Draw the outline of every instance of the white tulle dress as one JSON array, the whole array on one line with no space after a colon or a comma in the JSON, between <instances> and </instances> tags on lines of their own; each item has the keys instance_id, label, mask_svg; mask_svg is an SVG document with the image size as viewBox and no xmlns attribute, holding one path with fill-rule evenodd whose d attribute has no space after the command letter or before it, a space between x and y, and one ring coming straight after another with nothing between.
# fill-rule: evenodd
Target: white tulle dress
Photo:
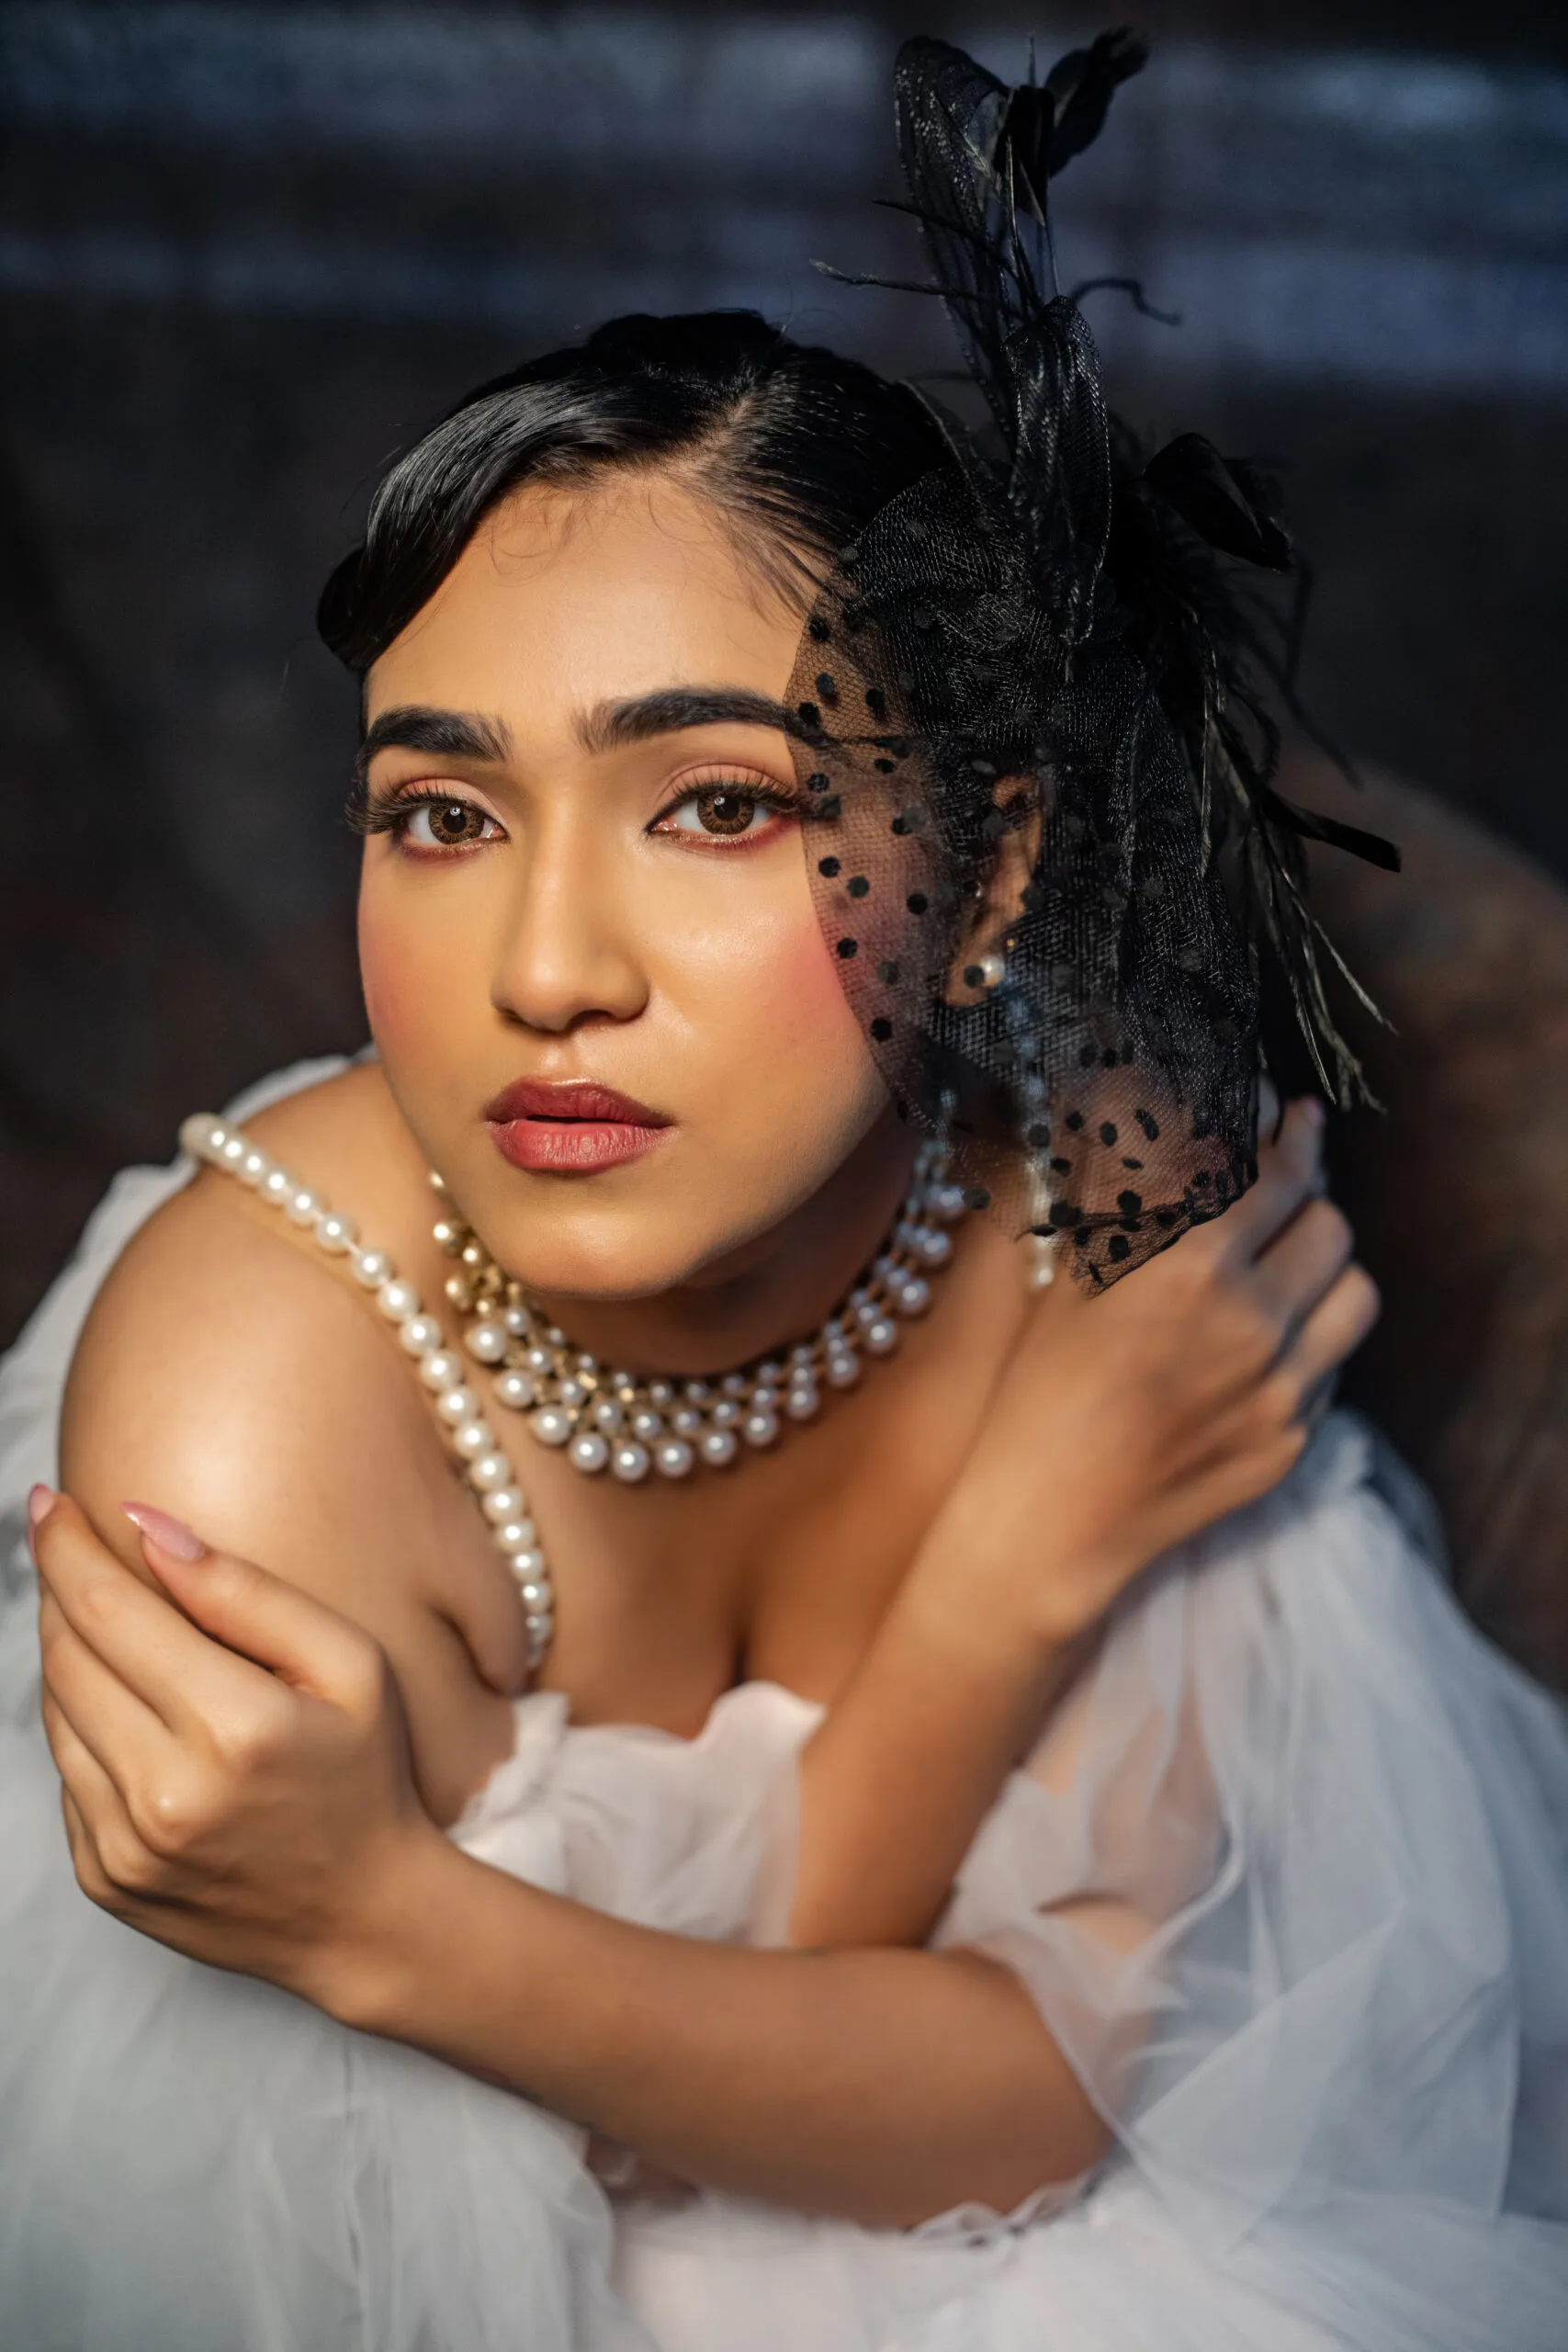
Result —
<instances>
[{"instance_id":1,"label":"white tulle dress","mask_svg":"<svg viewBox=\"0 0 1568 2352\"><path fill-rule=\"evenodd\" d=\"M74 1888L38 1713L34 1599L22 1528L28 1485L53 1478L60 1388L91 1295L130 1232L191 1170L126 1174L0 1375L0 1491L6 1589L0 1623L0 2344L6 2352L1563 2352L1568 2346L1568 1738L1560 1709L1474 1635L1416 1543L1367 1433L1336 1417L1285 1488L1161 1566L1116 1621L1074 1720L1072 1754L1014 1774L973 1845L935 1942L980 1946L1015 1969L1116 2129L1115 2153L1095 2178L1002 2217L976 2208L904 2233L797 2216L713 2194L607 2196L573 2127L414 2052L345 2030L283 1993L182 1960L98 1913ZM515 1749L453 1834L492 1864L634 1919L699 1937L763 1938L787 1843L792 1762L817 1710L781 1687L753 1682L727 1693L694 1742L639 1727L573 1727L558 1694L518 1702Z\"/></svg>"}]
</instances>

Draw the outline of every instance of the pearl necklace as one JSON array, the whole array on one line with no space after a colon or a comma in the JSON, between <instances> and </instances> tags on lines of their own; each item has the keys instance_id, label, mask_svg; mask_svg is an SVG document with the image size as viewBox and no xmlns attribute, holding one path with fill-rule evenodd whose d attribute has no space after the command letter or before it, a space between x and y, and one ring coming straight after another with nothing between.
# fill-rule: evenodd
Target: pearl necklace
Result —
<instances>
[{"instance_id":1,"label":"pearl necklace","mask_svg":"<svg viewBox=\"0 0 1568 2352\"><path fill-rule=\"evenodd\" d=\"M439 1423L515 1581L525 1615L529 1671L536 1671L547 1653L554 1633L554 1593L546 1558L512 1464L463 1378L463 1359L447 1346L441 1323L424 1311L413 1285L400 1276L387 1253L360 1244L355 1227L236 1129L209 1114L195 1114L182 1124L179 1141L191 1158L231 1175L313 1238L326 1255L347 1259L355 1279L373 1295L433 1399Z\"/></svg>"},{"instance_id":2,"label":"pearl necklace","mask_svg":"<svg viewBox=\"0 0 1568 2352\"><path fill-rule=\"evenodd\" d=\"M964 1191L946 1181L947 1148L930 1141L918 1153L908 1197L882 1251L817 1332L780 1355L762 1357L714 1380L647 1377L605 1366L573 1344L497 1262L451 1206L433 1228L435 1240L460 1266L446 1283L446 1298L470 1322L464 1342L472 1358L496 1374L491 1391L502 1407L528 1417L526 1426L538 1443L559 1449L583 1475L610 1474L628 1485L643 1481L652 1468L671 1480L685 1477L698 1462L718 1469L742 1460L741 1444L761 1451L775 1443L785 1419L806 1423L820 1410L823 1388L848 1390L861 1378L861 1351L872 1358L889 1355L899 1344L898 1319L921 1316L931 1301L929 1275L950 1261L953 1226L967 1213ZM432 1187L445 1196L444 1181L432 1174Z\"/></svg>"}]
</instances>

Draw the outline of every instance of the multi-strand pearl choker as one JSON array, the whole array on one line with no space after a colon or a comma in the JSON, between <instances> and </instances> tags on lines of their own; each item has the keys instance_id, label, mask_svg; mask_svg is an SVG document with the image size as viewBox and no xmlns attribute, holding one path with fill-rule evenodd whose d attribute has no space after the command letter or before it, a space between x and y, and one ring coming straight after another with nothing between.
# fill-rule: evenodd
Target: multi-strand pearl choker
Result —
<instances>
[{"instance_id":1,"label":"multi-strand pearl choker","mask_svg":"<svg viewBox=\"0 0 1568 2352\"><path fill-rule=\"evenodd\" d=\"M647 1377L606 1366L573 1344L501 1266L450 1206L434 1228L436 1242L460 1263L445 1286L449 1302L469 1322L464 1343L473 1358L496 1373L491 1391L499 1404L524 1415L537 1442L561 1449L578 1471L638 1484L653 1470L671 1479L685 1477L698 1463L722 1468L775 1443L786 1420L807 1422L819 1412L825 1389L845 1390L859 1382L863 1357L886 1356L898 1347L900 1319L921 1316L930 1303L930 1275L948 1263L953 1246L949 1227L967 1213L963 1191L946 1181L947 1149L931 1142L919 1148L908 1196L884 1250L815 1335L712 1380Z\"/></svg>"},{"instance_id":2,"label":"multi-strand pearl choker","mask_svg":"<svg viewBox=\"0 0 1568 2352\"><path fill-rule=\"evenodd\" d=\"M847 1389L859 1379L861 1354L886 1355L897 1345L897 1317L919 1315L930 1301L928 1276L952 1257L950 1226L965 1213L963 1194L945 1182L945 1153L927 1145L889 1242L836 1314L780 1360L766 1359L713 1382L646 1379L604 1369L542 1317L454 1216L443 1218L436 1238L462 1261L446 1286L451 1302L473 1319L466 1341L474 1359L495 1371L498 1401L532 1416L528 1424L542 1443L566 1446L576 1467L637 1482L655 1465L668 1477L684 1476L699 1458L717 1467L739 1459L741 1441L757 1449L772 1444L780 1433L779 1402L788 1419L809 1420L820 1408L822 1385ZM191 1157L233 1177L347 1266L384 1315L433 1399L438 1421L516 1582L524 1611L531 1673L543 1664L556 1627L553 1586L544 1551L513 1464L464 1378L464 1362L386 1252L361 1243L356 1227L236 1128L209 1114L195 1114L181 1125L180 1143Z\"/></svg>"}]
</instances>

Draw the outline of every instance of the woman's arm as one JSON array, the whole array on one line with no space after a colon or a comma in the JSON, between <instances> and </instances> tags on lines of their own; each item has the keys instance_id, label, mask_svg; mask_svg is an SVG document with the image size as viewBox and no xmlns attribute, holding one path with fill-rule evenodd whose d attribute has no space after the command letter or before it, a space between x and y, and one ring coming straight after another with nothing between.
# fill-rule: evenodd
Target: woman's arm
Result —
<instances>
[{"instance_id":1,"label":"woman's arm","mask_svg":"<svg viewBox=\"0 0 1568 2352\"><path fill-rule=\"evenodd\" d=\"M929 1934L980 1822L1065 1687L1104 1611L1159 1554L1275 1486L1299 1454L1314 1398L1376 1317L1377 1291L1351 1259L1349 1227L1319 1193L1321 1123L1313 1105L1296 1105L1260 1159L1259 1182L1236 1205L1092 1302L1064 1281L1044 1294L998 1382L983 1434L853 1679L802 1755L797 1874L789 1930L796 1943L838 1945L916 1943Z\"/></svg>"},{"instance_id":2,"label":"woman's arm","mask_svg":"<svg viewBox=\"0 0 1568 2352\"><path fill-rule=\"evenodd\" d=\"M592 2127L667 2171L739 2192L877 2224L904 2224L972 2199L1006 2210L1042 2183L1075 2177L1102 2154L1107 2133L1018 1981L980 1956L899 1951L765 1952L644 1930L529 1887L464 1855L433 1827L414 1795L397 1687L378 1644L347 1620L265 1572L199 1548L194 1560L150 1541L145 1555L178 1607L142 1583L97 1542L74 1505L41 1495L35 1542L41 1575L46 1725L66 1786L66 1817L79 1879L93 1898L139 1929L209 1962L270 1977L355 2026L419 2045Z\"/></svg>"}]
</instances>

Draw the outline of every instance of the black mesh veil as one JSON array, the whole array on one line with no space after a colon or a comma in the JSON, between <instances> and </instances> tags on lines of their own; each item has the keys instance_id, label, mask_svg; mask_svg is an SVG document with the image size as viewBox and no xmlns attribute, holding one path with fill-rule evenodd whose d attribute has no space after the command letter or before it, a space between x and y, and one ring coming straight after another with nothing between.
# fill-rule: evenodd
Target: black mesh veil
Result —
<instances>
[{"instance_id":1,"label":"black mesh veil","mask_svg":"<svg viewBox=\"0 0 1568 2352\"><path fill-rule=\"evenodd\" d=\"M1392 864L1387 845L1290 807L1272 787L1279 742L1264 695L1289 684L1287 663L1232 582L1236 561L1286 571L1292 551L1259 477L1189 435L1146 462L1106 409L1093 340L1076 303L1056 292L1045 200L1048 177L1097 132L1115 85L1144 62L1142 43L1115 32L1062 61L1043 85L1010 91L944 42L907 43L896 69L898 132L910 202L993 430L976 437L944 418L952 459L886 506L840 556L809 616L790 690L811 818L803 831L822 925L902 1114L953 1133L964 1182L1015 1226L1057 1234L1063 1261L1090 1283L1111 1280L1234 1198L1255 1174L1258 1070L1353 1100L1360 1072L1328 1013L1304 891L1303 836L1325 838Z\"/></svg>"}]
</instances>

